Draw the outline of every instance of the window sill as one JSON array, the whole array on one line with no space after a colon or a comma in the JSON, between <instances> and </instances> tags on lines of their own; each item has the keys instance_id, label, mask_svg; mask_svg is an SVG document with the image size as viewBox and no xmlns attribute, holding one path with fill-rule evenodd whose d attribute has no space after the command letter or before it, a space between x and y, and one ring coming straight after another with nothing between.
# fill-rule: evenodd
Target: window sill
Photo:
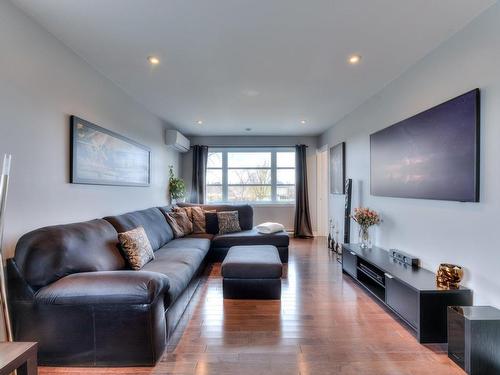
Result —
<instances>
[{"instance_id":1,"label":"window sill","mask_svg":"<svg viewBox=\"0 0 500 375\"><path fill-rule=\"evenodd\" d=\"M210 202L206 204L225 205L240 205L247 204L253 207L284 207L282 208L291 207L295 207L295 203L293 202L283 202L285 203L271 202L267 203L261 202Z\"/></svg>"},{"instance_id":2,"label":"window sill","mask_svg":"<svg viewBox=\"0 0 500 375\"><path fill-rule=\"evenodd\" d=\"M282 208L289 207L295 207L295 203L288 202L286 203L279 203L274 202L270 203L248 203L250 206L255 207L284 207Z\"/></svg>"}]
</instances>

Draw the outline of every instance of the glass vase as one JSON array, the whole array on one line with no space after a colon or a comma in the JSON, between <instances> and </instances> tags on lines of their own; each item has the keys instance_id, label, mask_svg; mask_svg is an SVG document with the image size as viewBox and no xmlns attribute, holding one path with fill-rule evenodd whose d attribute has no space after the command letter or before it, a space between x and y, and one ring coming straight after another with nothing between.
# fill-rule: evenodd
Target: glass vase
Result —
<instances>
[{"instance_id":1,"label":"glass vase","mask_svg":"<svg viewBox=\"0 0 500 375\"><path fill-rule=\"evenodd\" d=\"M368 249L372 247L370 235L369 231L369 227L360 226L359 231L359 239L360 247L364 249Z\"/></svg>"}]
</instances>

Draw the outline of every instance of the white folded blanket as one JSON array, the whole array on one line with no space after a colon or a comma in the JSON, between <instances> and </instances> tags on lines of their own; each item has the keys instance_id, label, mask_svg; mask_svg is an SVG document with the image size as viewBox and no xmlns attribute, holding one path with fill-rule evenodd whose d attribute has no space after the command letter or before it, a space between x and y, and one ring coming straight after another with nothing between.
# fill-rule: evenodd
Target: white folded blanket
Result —
<instances>
[{"instance_id":1,"label":"white folded blanket","mask_svg":"<svg viewBox=\"0 0 500 375\"><path fill-rule=\"evenodd\" d=\"M266 222L256 226L256 228L259 233L266 234L270 234L282 231L285 229L283 225L279 223L267 222Z\"/></svg>"}]
</instances>

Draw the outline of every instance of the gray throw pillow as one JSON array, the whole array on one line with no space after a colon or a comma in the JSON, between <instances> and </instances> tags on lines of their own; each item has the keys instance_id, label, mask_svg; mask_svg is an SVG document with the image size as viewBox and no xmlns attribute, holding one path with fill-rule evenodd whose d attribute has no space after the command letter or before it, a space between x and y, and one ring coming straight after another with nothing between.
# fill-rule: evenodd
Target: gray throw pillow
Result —
<instances>
[{"instance_id":1,"label":"gray throw pillow","mask_svg":"<svg viewBox=\"0 0 500 375\"><path fill-rule=\"evenodd\" d=\"M139 270L147 263L154 258L154 253L144 228L141 226L134 229L118 234L119 241L124 254L131 268L135 270Z\"/></svg>"},{"instance_id":2,"label":"gray throw pillow","mask_svg":"<svg viewBox=\"0 0 500 375\"><path fill-rule=\"evenodd\" d=\"M217 212L218 223L219 229L219 234L232 233L242 231L239 222L239 218L238 211L223 211L221 212Z\"/></svg>"}]
</instances>

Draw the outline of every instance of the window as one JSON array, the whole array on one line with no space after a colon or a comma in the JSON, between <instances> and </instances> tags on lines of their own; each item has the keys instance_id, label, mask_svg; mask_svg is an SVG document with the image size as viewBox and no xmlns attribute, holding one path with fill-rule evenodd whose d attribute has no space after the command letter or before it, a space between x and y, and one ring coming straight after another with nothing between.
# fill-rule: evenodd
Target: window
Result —
<instances>
[{"instance_id":1,"label":"window","mask_svg":"<svg viewBox=\"0 0 500 375\"><path fill-rule=\"evenodd\" d=\"M260 148L250 149L216 149L210 148L208 155L206 178L206 202L239 202L262 203L291 203L295 201L295 151L289 148L269 149Z\"/></svg>"}]
</instances>

